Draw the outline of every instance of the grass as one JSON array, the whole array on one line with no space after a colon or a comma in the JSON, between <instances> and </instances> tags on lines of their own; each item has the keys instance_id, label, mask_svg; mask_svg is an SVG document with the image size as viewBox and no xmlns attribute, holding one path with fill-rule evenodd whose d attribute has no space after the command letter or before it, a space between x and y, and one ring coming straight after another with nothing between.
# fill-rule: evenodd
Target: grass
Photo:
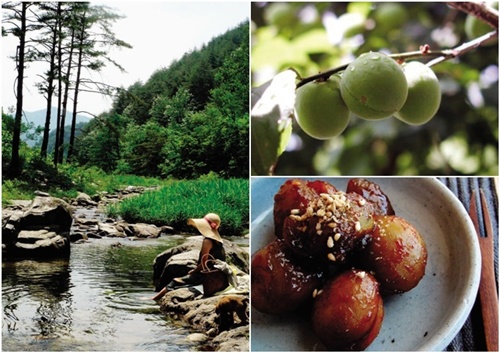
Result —
<instances>
[{"instance_id":1,"label":"grass","mask_svg":"<svg viewBox=\"0 0 500 353\"><path fill-rule=\"evenodd\" d=\"M37 190L46 192L55 197L64 198L74 198L81 192L92 195L102 192L107 192L111 193L123 189L127 186L131 185L136 186L157 186L162 185L164 181L154 178L149 178L132 175L127 175L107 174L98 168L90 167L92 168L79 167L70 164L59 166L58 172L53 172L43 177L44 180L27 178L10 180L4 179L2 182L2 206L9 205L10 200L29 200L34 198L36 189ZM31 172L33 175L37 172Z\"/></svg>"},{"instance_id":2,"label":"grass","mask_svg":"<svg viewBox=\"0 0 500 353\"><path fill-rule=\"evenodd\" d=\"M91 196L101 192L107 192L112 193L121 190L130 185L135 186L159 186L160 188L132 198L128 198L117 204L109 206L107 210L110 216L115 217L120 216L128 222L140 222L159 225L170 225L179 231L196 232L194 228L187 226L187 219L192 218L201 218L206 214L211 212L216 213L222 218L220 233L227 236L241 235L248 231L249 223L249 179L220 179L214 174L209 174L197 180L166 180L129 175L107 174L98 168L92 167L88 168L69 164L60 165L57 170L43 163L38 163L23 171L22 178L12 180L2 179L2 205L6 206L13 200L30 200L34 198L36 190L47 192L52 196L67 199L75 198L79 192L83 192Z\"/></svg>"},{"instance_id":3,"label":"grass","mask_svg":"<svg viewBox=\"0 0 500 353\"><path fill-rule=\"evenodd\" d=\"M170 181L158 190L147 192L137 197L126 199L116 205L110 206L108 212L115 216L119 215L128 222L142 222L159 225L169 225L180 231L194 231L187 224L188 218L201 218L206 214L211 212L216 213L220 216L222 221L220 233L227 236L236 235L241 235L248 230L249 220L249 184L248 179L211 179L207 180L194 180Z\"/></svg>"}]
</instances>

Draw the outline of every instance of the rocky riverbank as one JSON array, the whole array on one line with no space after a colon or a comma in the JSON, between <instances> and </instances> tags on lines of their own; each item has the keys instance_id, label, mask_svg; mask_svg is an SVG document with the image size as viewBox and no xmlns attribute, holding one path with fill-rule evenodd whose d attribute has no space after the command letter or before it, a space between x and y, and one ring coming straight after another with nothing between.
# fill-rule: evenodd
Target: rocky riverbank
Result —
<instances>
[{"instance_id":1,"label":"rocky riverbank","mask_svg":"<svg viewBox=\"0 0 500 353\"><path fill-rule=\"evenodd\" d=\"M162 311L169 315L177 317L183 320L200 333L191 337L199 341L204 350L219 351L249 351L249 324L248 320L249 286L249 256L248 252L230 241L224 239L224 247L226 251L227 262L233 267L233 271L236 275L237 288L230 286L226 290L209 297L204 297L201 286L175 289L168 292L159 302ZM193 236L180 246L169 249L156 257L154 264L154 279L159 290L174 277L187 273L189 269L195 267L202 241L202 236Z\"/></svg>"},{"instance_id":2,"label":"rocky riverbank","mask_svg":"<svg viewBox=\"0 0 500 353\"><path fill-rule=\"evenodd\" d=\"M70 257L70 243L88 242L90 238L115 237L139 240L177 234L175 230L167 225L161 227L147 224L130 224L124 221L107 217L104 210L109 203L120 202L123 198L135 196L145 191L145 188L129 187L116 194L103 194L92 196L81 194L73 200L62 200L40 192L32 201L13 201L12 205L4 208L2 218L2 251L4 259ZM249 258L248 249L243 249L231 241L224 240L224 246L226 250L229 263L237 274L238 286L224 293L205 298L200 288L183 288L174 290L168 293L159 302L162 311L188 323L197 333L190 335L187 339L198 342L202 350L221 351L249 351L248 301L249 294ZM201 235L188 238L185 243L158 255L153 265L157 286L180 273L185 274L196 263L202 239ZM220 327L220 315L217 310L223 303L232 301L240 306L231 314L231 322L226 322ZM226 319L229 313L224 312ZM244 315L240 314L244 308Z\"/></svg>"}]
</instances>

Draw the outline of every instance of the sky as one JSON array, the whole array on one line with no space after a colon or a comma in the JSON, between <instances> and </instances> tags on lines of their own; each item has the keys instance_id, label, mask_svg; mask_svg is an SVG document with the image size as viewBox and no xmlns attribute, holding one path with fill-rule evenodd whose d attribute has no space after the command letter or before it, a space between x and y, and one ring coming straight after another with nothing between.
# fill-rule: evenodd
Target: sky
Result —
<instances>
[{"instance_id":1,"label":"sky","mask_svg":"<svg viewBox=\"0 0 500 353\"><path fill-rule=\"evenodd\" d=\"M230 2L223 1L215 2L157 1L92 1L93 4L107 6L126 17L115 22L112 28L117 38L132 45L133 49L112 50L109 56L126 70L126 74L111 66L103 69L100 73L91 75L93 79L103 81L110 85L127 87L138 81L146 82L150 75L158 69L166 67L175 60L180 59L185 53L199 48L213 38L224 33L250 17L250 5L248 1ZM14 61L8 57L14 55L18 41L13 37L2 37L2 80L1 103L4 110L16 105L14 84L16 75ZM38 93L33 83L40 80L37 76L47 69L37 64L30 64L26 71L26 83L24 89L24 111L29 112L44 109L46 105L45 98ZM79 98L78 110L87 111L97 115L111 108L112 99L98 94L82 92Z\"/></svg>"}]
</instances>

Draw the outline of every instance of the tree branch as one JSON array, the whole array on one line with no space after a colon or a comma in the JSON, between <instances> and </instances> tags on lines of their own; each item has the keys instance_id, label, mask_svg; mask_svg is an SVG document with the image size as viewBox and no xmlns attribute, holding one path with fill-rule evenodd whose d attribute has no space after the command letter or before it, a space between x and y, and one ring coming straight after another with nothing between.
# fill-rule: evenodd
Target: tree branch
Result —
<instances>
[{"instance_id":1,"label":"tree branch","mask_svg":"<svg viewBox=\"0 0 500 353\"><path fill-rule=\"evenodd\" d=\"M388 55L392 58L398 61L402 61L410 59L421 58L425 56L430 57L437 57L446 55L446 51L435 51L428 49L428 46L422 46L421 50L402 53L392 54ZM307 83L317 80L325 80L334 74L342 71L347 68L348 64L346 64L335 68L315 75L304 78L297 84L296 88L302 86Z\"/></svg>"},{"instance_id":2,"label":"tree branch","mask_svg":"<svg viewBox=\"0 0 500 353\"><path fill-rule=\"evenodd\" d=\"M482 2L448 2L447 4L451 7L468 14L476 17L488 24L494 29L498 29L498 11Z\"/></svg>"},{"instance_id":3,"label":"tree branch","mask_svg":"<svg viewBox=\"0 0 500 353\"><path fill-rule=\"evenodd\" d=\"M464 54L480 46L485 42L489 41L493 38L498 37L498 30L495 30L477 38L466 43L462 44L455 48L442 51L442 55L426 64L430 67L447 60L455 58Z\"/></svg>"},{"instance_id":4,"label":"tree branch","mask_svg":"<svg viewBox=\"0 0 500 353\"><path fill-rule=\"evenodd\" d=\"M462 55L480 46L484 43L498 36L498 29L495 30L490 32L463 44L451 49L437 50L430 50L428 45L422 45L419 51L406 52L404 53L390 54L389 56L399 62L411 59L416 59L426 57L436 57L427 63L429 67L433 66L444 61L452 59ZM296 88L300 87L307 83L317 80L325 80L334 74L342 71L347 68L348 64L343 65L315 75L310 76L302 79L297 83Z\"/></svg>"}]
</instances>

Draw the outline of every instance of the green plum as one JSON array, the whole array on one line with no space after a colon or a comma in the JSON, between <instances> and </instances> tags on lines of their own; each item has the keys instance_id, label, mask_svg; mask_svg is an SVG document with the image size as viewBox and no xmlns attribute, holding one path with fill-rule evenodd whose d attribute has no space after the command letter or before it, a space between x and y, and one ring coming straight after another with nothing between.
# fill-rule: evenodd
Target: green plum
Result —
<instances>
[{"instance_id":1,"label":"green plum","mask_svg":"<svg viewBox=\"0 0 500 353\"><path fill-rule=\"evenodd\" d=\"M403 106L406 100L408 92L408 87L406 78L402 68L397 62L385 54L376 52L371 52L363 54L347 66L341 78L341 95L345 103L350 111L362 118L370 120L376 120L386 118L391 116Z\"/></svg>"},{"instance_id":2,"label":"green plum","mask_svg":"<svg viewBox=\"0 0 500 353\"><path fill-rule=\"evenodd\" d=\"M414 61L404 65L403 68L408 84L408 96L406 101L402 108L395 114L396 118L410 125L421 125L426 123L434 117L439 108L441 100L441 92L439 82L435 74L431 68L420 62Z\"/></svg>"},{"instance_id":3,"label":"green plum","mask_svg":"<svg viewBox=\"0 0 500 353\"><path fill-rule=\"evenodd\" d=\"M299 125L305 133L314 138L323 140L334 137L342 133L347 126L350 118L350 112L343 100L340 93L340 80L339 76L335 75L326 80L311 82L299 87L296 92L295 111L295 116Z\"/></svg>"},{"instance_id":4,"label":"green plum","mask_svg":"<svg viewBox=\"0 0 500 353\"><path fill-rule=\"evenodd\" d=\"M376 22L377 27L385 30L389 30L399 28L404 25L408 17L406 8L402 4L398 3L380 3L377 7L374 12L374 18Z\"/></svg>"}]
</instances>

